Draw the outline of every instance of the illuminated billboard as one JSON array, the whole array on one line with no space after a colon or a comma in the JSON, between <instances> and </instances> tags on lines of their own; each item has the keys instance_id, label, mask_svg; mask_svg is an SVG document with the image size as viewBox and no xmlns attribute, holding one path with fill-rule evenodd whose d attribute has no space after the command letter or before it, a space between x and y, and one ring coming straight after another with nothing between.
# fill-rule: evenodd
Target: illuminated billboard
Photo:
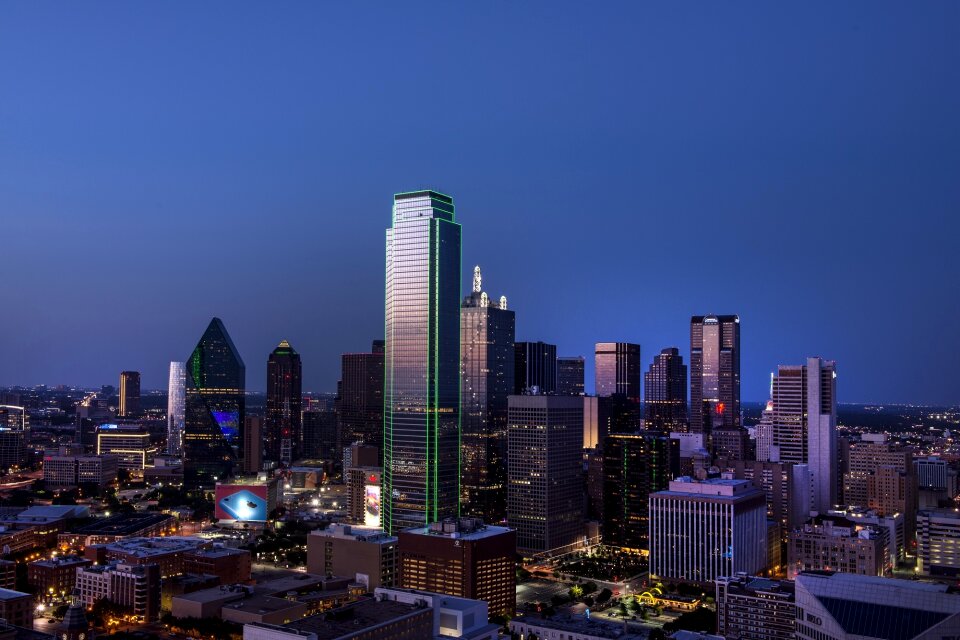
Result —
<instances>
[{"instance_id":1,"label":"illuminated billboard","mask_svg":"<svg viewBox=\"0 0 960 640\"><path fill-rule=\"evenodd\" d=\"M268 508L267 487L263 485L217 485L215 495L215 518L226 520L265 522L268 517Z\"/></svg>"},{"instance_id":2,"label":"illuminated billboard","mask_svg":"<svg viewBox=\"0 0 960 640\"><path fill-rule=\"evenodd\" d=\"M364 525L370 527L375 527L379 528L381 525L381 489L379 485L373 485L369 484L365 486L364 515Z\"/></svg>"}]
</instances>

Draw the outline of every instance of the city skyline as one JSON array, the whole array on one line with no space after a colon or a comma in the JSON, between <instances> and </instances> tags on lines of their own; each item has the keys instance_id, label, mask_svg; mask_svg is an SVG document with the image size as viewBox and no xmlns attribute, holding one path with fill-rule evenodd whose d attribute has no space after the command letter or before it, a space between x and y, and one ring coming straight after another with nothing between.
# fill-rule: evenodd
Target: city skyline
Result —
<instances>
[{"instance_id":1,"label":"city skyline","mask_svg":"<svg viewBox=\"0 0 960 640\"><path fill-rule=\"evenodd\" d=\"M960 193L953 178L960 166L960 84L949 81L960 6L935 1L922 7L831 5L829 14L756 4L725 8L613 6L603 13L571 5L545 22L539 10L437 7L433 16L448 26L438 37L416 13L389 6L363 11L298 5L280 17L248 6L234 8L221 39L207 37L224 19L213 7L195 7L186 22L176 7L53 10L24 4L3 7L0 23L0 56L19 63L1 71L10 98L1 104L0 189L8 247L6 293L15 304L0 319L0 385L114 385L120 370L141 371L143 389L164 388L169 361L181 359L211 316L223 317L250 368L249 389L264 390L266 355L283 338L296 345L304 361L304 389L334 392L342 352L361 351L382 335L382 235L390 193L429 187L456 195L472 231L464 238L461 292L469 291L470 271L476 264L516 302L518 340L557 344L559 354L585 356L588 392L593 388L592 344L602 339L639 343L647 355L672 346L689 358L686 324L693 314L738 314L742 320L742 399L761 402L775 367L821 354L843 364L845 401L946 404L958 402L948 365L960 352L960 336L941 327L960 314L960 299L946 294L960 281L960 262L952 258ZM453 158L405 145L418 133L445 140ZM487 57L473 54L479 34L495 34L500 45ZM444 77L443 98L423 105L421 88Z\"/></svg>"}]
</instances>

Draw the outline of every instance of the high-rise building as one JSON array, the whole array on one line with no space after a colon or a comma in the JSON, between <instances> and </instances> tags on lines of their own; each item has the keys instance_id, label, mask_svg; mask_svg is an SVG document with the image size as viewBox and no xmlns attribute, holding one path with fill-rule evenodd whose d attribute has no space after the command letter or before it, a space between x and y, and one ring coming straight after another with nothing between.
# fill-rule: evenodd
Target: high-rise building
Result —
<instances>
[{"instance_id":1,"label":"high-rise building","mask_svg":"<svg viewBox=\"0 0 960 640\"><path fill-rule=\"evenodd\" d=\"M912 463L906 471L887 466L881 467L869 475L867 481L867 506L881 515L889 516L898 513L903 513L905 520L905 534L908 545L912 545L916 529L917 505L918 495L917 478Z\"/></svg>"},{"instance_id":2,"label":"high-rise building","mask_svg":"<svg viewBox=\"0 0 960 640\"><path fill-rule=\"evenodd\" d=\"M119 417L137 417L140 413L140 373L136 371L123 371L120 375L119 408L118 413Z\"/></svg>"},{"instance_id":3,"label":"high-rise building","mask_svg":"<svg viewBox=\"0 0 960 640\"><path fill-rule=\"evenodd\" d=\"M505 295L494 301L482 289L481 271L478 265L474 270L473 292L463 300L461 307L461 473L462 510L464 514L480 517L489 522L501 522L506 516L506 447L507 399L514 389L514 369L515 313L507 308Z\"/></svg>"},{"instance_id":4,"label":"high-rise building","mask_svg":"<svg viewBox=\"0 0 960 640\"><path fill-rule=\"evenodd\" d=\"M679 442L668 437L638 433L634 434L611 434L605 438L603 446L603 465L604 483L603 488L604 544L632 550L648 549L649 517L649 494L665 489L679 468Z\"/></svg>"},{"instance_id":5,"label":"high-rise building","mask_svg":"<svg viewBox=\"0 0 960 640\"><path fill-rule=\"evenodd\" d=\"M582 356L561 356L557 358L557 386L556 393L559 395L584 395L585 391L585 362Z\"/></svg>"},{"instance_id":6,"label":"high-rise building","mask_svg":"<svg viewBox=\"0 0 960 640\"><path fill-rule=\"evenodd\" d=\"M530 553L541 553L571 547L582 539L583 529L582 451L583 435L583 399L578 397L530 395L526 396L510 396L508 423L508 475L507 518L509 526L516 530L517 549Z\"/></svg>"},{"instance_id":7,"label":"high-rise building","mask_svg":"<svg viewBox=\"0 0 960 640\"><path fill-rule=\"evenodd\" d=\"M322 409L307 409L302 412L303 443L304 442L303 456L309 458L317 458L336 462L340 450L337 446L338 438L339 417L336 412ZM376 450L379 455L379 442Z\"/></svg>"},{"instance_id":8,"label":"high-rise building","mask_svg":"<svg viewBox=\"0 0 960 640\"><path fill-rule=\"evenodd\" d=\"M458 515L460 492L460 287L461 227L455 220L453 199L432 190L397 194L394 199L392 227L387 230L386 253L384 431L384 525L388 533L435 522Z\"/></svg>"},{"instance_id":9,"label":"high-rise building","mask_svg":"<svg viewBox=\"0 0 960 640\"><path fill-rule=\"evenodd\" d=\"M806 365L794 366L781 365L772 382L769 456L772 461L809 464L812 479L811 509L824 513L837 503L839 470L836 425L836 362L808 357Z\"/></svg>"},{"instance_id":10,"label":"high-rise building","mask_svg":"<svg viewBox=\"0 0 960 640\"><path fill-rule=\"evenodd\" d=\"M690 330L691 342L690 365L690 413L689 428L691 432L708 434L715 428L741 426L740 407L740 321L737 315L692 316Z\"/></svg>"},{"instance_id":11,"label":"high-rise building","mask_svg":"<svg viewBox=\"0 0 960 640\"><path fill-rule=\"evenodd\" d=\"M819 515L812 518L804 525L790 532L788 546L788 577L793 577L803 571L816 570L829 570L864 575L883 576L891 570L889 531L883 527L853 521L837 515Z\"/></svg>"},{"instance_id":12,"label":"high-rise building","mask_svg":"<svg viewBox=\"0 0 960 640\"><path fill-rule=\"evenodd\" d=\"M169 369L167 417L168 427L167 454L180 456L182 452L182 436L184 428L185 396L185 381L186 377L185 362L171 362Z\"/></svg>"},{"instance_id":13,"label":"high-rise building","mask_svg":"<svg viewBox=\"0 0 960 640\"><path fill-rule=\"evenodd\" d=\"M797 609L796 640L919 640L946 639L960 635L960 596L952 585L858 575L846 573L809 572L798 575L795 581L795 601Z\"/></svg>"},{"instance_id":14,"label":"high-rise building","mask_svg":"<svg viewBox=\"0 0 960 640\"><path fill-rule=\"evenodd\" d=\"M718 478L697 482L686 476L669 483L668 490L650 494L650 577L678 579L701 583L711 582L722 576L732 576L744 571L752 575L764 571L768 563L766 506L764 494L748 481L728 478Z\"/></svg>"},{"instance_id":15,"label":"high-rise building","mask_svg":"<svg viewBox=\"0 0 960 640\"><path fill-rule=\"evenodd\" d=\"M557 364L556 345L540 342L515 342L515 369L513 394L520 395L536 391L542 394L556 394L557 374Z\"/></svg>"},{"instance_id":16,"label":"high-rise building","mask_svg":"<svg viewBox=\"0 0 960 640\"><path fill-rule=\"evenodd\" d=\"M941 577L946 576L954 578L960 575L960 514L952 509L943 509L939 510L920 511L917 518L917 546L918 572L924 575Z\"/></svg>"},{"instance_id":17,"label":"high-rise building","mask_svg":"<svg viewBox=\"0 0 960 640\"><path fill-rule=\"evenodd\" d=\"M595 344L595 392L597 396L602 397L618 395L635 401L639 404L641 396L641 373L640 344L612 342L601 342Z\"/></svg>"},{"instance_id":18,"label":"high-rise building","mask_svg":"<svg viewBox=\"0 0 960 640\"><path fill-rule=\"evenodd\" d=\"M183 434L184 480L185 487L213 486L217 480L227 478L233 471L236 460L243 457L241 429L245 419L245 365L220 318L213 318L187 362L184 430Z\"/></svg>"},{"instance_id":19,"label":"high-rise building","mask_svg":"<svg viewBox=\"0 0 960 640\"><path fill-rule=\"evenodd\" d=\"M80 600L89 607L99 600L108 600L126 609L134 615L141 616L148 622L156 621L160 614L161 576L159 564L136 565L119 564L82 567L76 570L76 587Z\"/></svg>"},{"instance_id":20,"label":"high-rise building","mask_svg":"<svg viewBox=\"0 0 960 640\"><path fill-rule=\"evenodd\" d=\"M750 639L755 640L794 640L796 612L794 586L792 581L777 581L762 577L740 575L735 577L719 577L716 581L717 635L730 640Z\"/></svg>"},{"instance_id":21,"label":"high-rise building","mask_svg":"<svg viewBox=\"0 0 960 640\"><path fill-rule=\"evenodd\" d=\"M473 518L459 518L398 532L398 587L407 588L481 600L488 604L490 615L514 616L515 611L516 589L516 532L505 527L485 525L481 520Z\"/></svg>"},{"instance_id":22,"label":"high-rise building","mask_svg":"<svg viewBox=\"0 0 960 640\"><path fill-rule=\"evenodd\" d=\"M382 447L384 435L384 340L374 340L370 353L344 353L341 358L341 375L336 402L338 425L338 441L332 444L335 448L340 449L357 442Z\"/></svg>"},{"instance_id":23,"label":"high-rise building","mask_svg":"<svg viewBox=\"0 0 960 640\"><path fill-rule=\"evenodd\" d=\"M901 512L905 517L907 541L912 541L918 506L918 485L917 468L914 463L914 449L887 440L885 434L867 434L862 435L860 442L850 442L847 452L847 470L843 475L843 503L854 506L868 506L885 515Z\"/></svg>"},{"instance_id":24,"label":"high-rise building","mask_svg":"<svg viewBox=\"0 0 960 640\"><path fill-rule=\"evenodd\" d=\"M264 419L260 416L253 416L247 415L245 418L243 435L244 441L243 472L246 474L253 474L257 473L263 469L264 427Z\"/></svg>"},{"instance_id":25,"label":"high-rise building","mask_svg":"<svg viewBox=\"0 0 960 640\"><path fill-rule=\"evenodd\" d=\"M152 463L156 449L151 445L149 432L136 425L126 425L106 424L100 426L97 431L96 446L96 455L110 454L116 455L119 461L119 468L142 472L148 463Z\"/></svg>"},{"instance_id":26,"label":"high-rise building","mask_svg":"<svg viewBox=\"0 0 960 640\"><path fill-rule=\"evenodd\" d=\"M267 366L267 384L264 457L272 461L288 464L302 456L303 442L302 419L302 366L300 357L287 340L282 340L269 356Z\"/></svg>"},{"instance_id":27,"label":"high-rise building","mask_svg":"<svg viewBox=\"0 0 960 640\"><path fill-rule=\"evenodd\" d=\"M644 404L645 428L667 432L685 432L687 428L687 369L677 347L665 348L655 357L649 369L644 376Z\"/></svg>"},{"instance_id":28,"label":"high-rise building","mask_svg":"<svg viewBox=\"0 0 960 640\"><path fill-rule=\"evenodd\" d=\"M808 465L774 462L716 459L716 466L722 471L731 472L736 479L743 479L753 481L754 485L763 490L766 498L768 519L775 521L783 534L803 524L809 517L810 474Z\"/></svg>"},{"instance_id":29,"label":"high-rise building","mask_svg":"<svg viewBox=\"0 0 960 640\"><path fill-rule=\"evenodd\" d=\"M381 587L391 587L396 584L397 562L397 538L386 534L380 529L353 526L335 523L323 530L314 530L307 537L307 568L309 573L317 575L327 575L346 576L365 583L368 591Z\"/></svg>"}]
</instances>

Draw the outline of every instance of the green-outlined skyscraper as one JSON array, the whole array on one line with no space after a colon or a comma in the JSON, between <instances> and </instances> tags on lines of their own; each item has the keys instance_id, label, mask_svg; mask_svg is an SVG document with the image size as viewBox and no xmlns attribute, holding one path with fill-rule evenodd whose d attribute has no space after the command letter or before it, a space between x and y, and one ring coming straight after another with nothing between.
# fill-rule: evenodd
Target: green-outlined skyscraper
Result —
<instances>
[{"instance_id":1,"label":"green-outlined skyscraper","mask_svg":"<svg viewBox=\"0 0 960 640\"><path fill-rule=\"evenodd\" d=\"M384 426L384 466L382 480L383 526L390 534L408 527L420 526L458 515L460 472L460 299L461 227L455 222L453 198L430 190L397 194L394 198L392 226L386 234Z\"/></svg>"}]
</instances>

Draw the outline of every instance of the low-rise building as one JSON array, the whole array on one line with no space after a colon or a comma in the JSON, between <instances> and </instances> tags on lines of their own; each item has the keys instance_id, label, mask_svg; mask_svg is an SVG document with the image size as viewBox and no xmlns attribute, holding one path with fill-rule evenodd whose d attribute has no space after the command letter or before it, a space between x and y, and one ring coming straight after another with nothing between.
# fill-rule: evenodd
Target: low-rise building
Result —
<instances>
[{"instance_id":1,"label":"low-rise building","mask_svg":"<svg viewBox=\"0 0 960 640\"><path fill-rule=\"evenodd\" d=\"M795 588L797 613L796 640L913 640L944 639L960 636L960 594L949 585L831 572L804 572L796 577Z\"/></svg>"},{"instance_id":2,"label":"low-rise building","mask_svg":"<svg viewBox=\"0 0 960 640\"><path fill-rule=\"evenodd\" d=\"M388 587L396 585L397 565L397 538L385 534L382 530L348 525L332 524L328 528L311 532L307 539L307 569L309 573L321 575L340 575L354 577L355 581L366 585L370 592L379 587Z\"/></svg>"},{"instance_id":3,"label":"low-rise building","mask_svg":"<svg viewBox=\"0 0 960 640\"><path fill-rule=\"evenodd\" d=\"M487 604L483 601L457 597L409 589L389 588L377 588L374 596L379 600L386 600L421 606L429 607L434 613L433 637L454 638L469 638L473 640L497 640L499 625L489 622Z\"/></svg>"},{"instance_id":4,"label":"low-rise building","mask_svg":"<svg viewBox=\"0 0 960 640\"><path fill-rule=\"evenodd\" d=\"M48 487L55 488L68 488L77 487L83 484L93 484L99 486L107 486L116 482L119 465L119 457L112 455L71 455L49 454L44 456L43 467L43 478Z\"/></svg>"},{"instance_id":5,"label":"low-rise building","mask_svg":"<svg viewBox=\"0 0 960 640\"><path fill-rule=\"evenodd\" d=\"M960 513L953 510L931 510L919 512L917 522L917 544L918 572L924 575L956 577L960 575Z\"/></svg>"},{"instance_id":6,"label":"low-rise building","mask_svg":"<svg viewBox=\"0 0 960 640\"><path fill-rule=\"evenodd\" d=\"M244 640L412 640L432 638L433 614L430 608L386 600L365 599L346 606L281 626L257 623L244 625Z\"/></svg>"},{"instance_id":7,"label":"low-rise building","mask_svg":"<svg viewBox=\"0 0 960 640\"><path fill-rule=\"evenodd\" d=\"M88 607L92 606L97 600L106 599L128 609L132 615L141 617L144 621L153 621L159 618L161 594L161 578L159 566L155 564L140 565L118 564L111 564L77 568L76 591L81 602Z\"/></svg>"},{"instance_id":8,"label":"low-rise building","mask_svg":"<svg viewBox=\"0 0 960 640\"><path fill-rule=\"evenodd\" d=\"M750 639L755 640L793 640L796 614L794 582L773 580L741 574L735 577L721 577L716 580L717 634L730 640Z\"/></svg>"},{"instance_id":9,"label":"low-rise building","mask_svg":"<svg viewBox=\"0 0 960 640\"><path fill-rule=\"evenodd\" d=\"M32 628L34 615L34 597L30 594L8 589L0 589L0 618L12 625L20 627Z\"/></svg>"},{"instance_id":10,"label":"low-rise building","mask_svg":"<svg viewBox=\"0 0 960 640\"><path fill-rule=\"evenodd\" d=\"M251 578L252 558L248 550L224 547L220 545L211 548L200 548L184 552L182 569L185 574L205 574L217 576L221 584L233 584L249 582Z\"/></svg>"},{"instance_id":11,"label":"low-rise building","mask_svg":"<svg viewBox=\"0 0 960 640\"><path fill-rule=\"evenodd\" d=\"M179 525L175 517L167 514L146 512L138 513L120 514L99 519L92 523L81 526L67 533L60 535L59 544L64 547L82 549L92 545L105 544L129 538L171 536L178 531Z\"/></svg>"},{"instance_id":12,"label":"low-rise building","mask_svg":"<svg viewBox=\"0 0 960 640\"><path fill-rule=\"evenodd\" d=\"M891 569L887 529L854 522L842 517L825 515L814 517L806 524L790 533L788 544L788 577L792 578L801 572L815 570L840 571L862 575L882 576L887 574Z\"/></svg>"},{"instance_id":13,"label":"low-rise building","mask_svg":"<svg viewBox=\"0 0 960 640\"><path fill-rule=\"evenodd\" d=\"M27 567L28 584L34 589L39 598L62 598L70 594L76 584L76 572L78 568L90 566L93 561L79 556L61 556L29 563Z\"/></svg>"},{"instance_id":14,"label":"low-rise building","mask_svg":"<svg viewBox=\"0 0 960 640\"><path fill-rule=\"evenodd\" d=\"M535 637L546 639L579 640L648 640L647 632L638 628L635 632L626 631L623 622L611 622L579 615L567 615L548 617L519 615L509 621L509 630L523 638Z\"/></svg>"},{"instance_id":15,"label":"low-rise building","mask_svg":"<svg viewBox=\"0 0 960 640\"><path fill-rule=\"evenodd\" d=\"M211 542L199 538L175 536L148 538L140 537L124 539L102 545L91 545L84 550L85 557L95 562L104 563L121 563L129 565L143 565L154 564L158 566L162 577L179 575L187 572L185 568L185 555L211 546Z\"/></svg>"}]
</instances>

